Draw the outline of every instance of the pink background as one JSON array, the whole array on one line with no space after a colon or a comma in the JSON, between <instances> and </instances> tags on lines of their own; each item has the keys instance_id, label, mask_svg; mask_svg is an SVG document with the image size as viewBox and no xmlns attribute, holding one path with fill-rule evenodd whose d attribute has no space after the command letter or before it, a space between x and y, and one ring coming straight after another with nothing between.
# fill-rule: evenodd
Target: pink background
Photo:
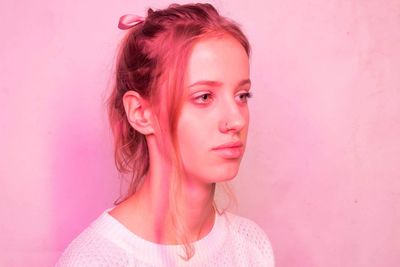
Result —
<instances>
[{"instance_id":1,"label":"pink background","mask_svg":"<svg viewBox=\"0 0 400 267\"><path fill-rule=\"evenodd\" d=\"M267 233L273 245L277 266L394 266L400 263L400 1L390 0L351 1L337 0L226 1L211 1L221 13L241 23L252 44L253 52L251 62L254 98L250 100L252 118L247 151L238 177L234 182L240 204L238 213L256 221ZM117 44L123 33L116 27L119 16L126 13L144 15L147 7L163 8L171 1L4 1L0 2L0 76L0 191L0 266L52 266L68 243L106 208L111 207L119 192L119 185L113 163L110 137L103 103L111 77L111 71Z\"/></svg>"}]
</instances>

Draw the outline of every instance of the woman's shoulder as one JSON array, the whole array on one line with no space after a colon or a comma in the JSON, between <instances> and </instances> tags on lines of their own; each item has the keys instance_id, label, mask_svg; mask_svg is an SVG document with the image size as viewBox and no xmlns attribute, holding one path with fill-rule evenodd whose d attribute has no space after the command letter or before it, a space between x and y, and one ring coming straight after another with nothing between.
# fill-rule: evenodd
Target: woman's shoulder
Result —
<instances>
[{"instance_id":1,"label":"woman's shoulder","mask_svg":"<svg viewBox=\"0 0 400 267\"><path fill-rule=\"evenodd\" d=\"M107 236L104 231L107 226L107 220L104 213L96 219L76 237L72 241L62 253L56 265L57 267L72 266L101 266L105 265L110 266L127 266L127 259L125 251L111 240Z\"/></svg>"},{"instance_id":2,"label":"woman's shoulder","mask_svg":"<svg viewBox=\"0 0 400 267\"><path fill-rule=\"evenodd\" d=\"M243 246L241 249L248 251L250 253L256 253L270 263L272 263L267 266L274 266L274 258L272 246L269 238L266 233L257 223L250 219L230 212L226 212L226 219L229 225L230 232L234 239L237 246Z\"/></svg>"},{"instance_id":3,"label":"woman's shoulder","mask_svg":"<svg viewBox=\"0 0 400 267\"><path fill-rule=\"evenodd\" d=\"M269 240L265 232L257 223L250 219L227 211L224 212L227 222L229 223L231 230L244 237L250 239L255 237L259 237L265 238Z\"/></svg>"}]
</instances>

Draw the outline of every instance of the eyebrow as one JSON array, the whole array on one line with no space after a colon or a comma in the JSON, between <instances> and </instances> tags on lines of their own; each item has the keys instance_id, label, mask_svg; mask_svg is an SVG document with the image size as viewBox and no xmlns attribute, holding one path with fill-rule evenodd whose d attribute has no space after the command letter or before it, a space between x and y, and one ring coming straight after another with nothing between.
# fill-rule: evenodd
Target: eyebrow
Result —
<instances>
[{"instance_id":1,"label":"eyebrow","mask_svg":"<svg viewBox=\"0 0 400 267\"><path fill-rule=\"evenodd\" d=\"M199 85L204 85L212 87L220 87L224 84L222 82L218 81L205 80L201 80L192 84L187 88L190 88ZM251 85L251 80L249 79L243 79L245 80L241 80L237 85L237 87L239 87L247 84Z\"/></svg>"}]
</instances>

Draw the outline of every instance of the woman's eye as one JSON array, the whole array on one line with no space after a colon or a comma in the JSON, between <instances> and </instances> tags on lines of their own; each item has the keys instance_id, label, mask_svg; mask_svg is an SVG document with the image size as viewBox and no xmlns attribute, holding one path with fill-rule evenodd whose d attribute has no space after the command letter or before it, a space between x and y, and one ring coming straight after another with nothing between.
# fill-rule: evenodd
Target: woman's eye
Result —
<instances>
[{"instance_id":1,"label":"woman's eye","mask_svg":"<svg viewBox=\"0 0 400 267\"><path fill-rule=\"evenodd\" d=\"M213 97L212 93L204 93L195 97L194 98L194 102L197 104L207 104L213 101ZM252 97L252 93L248 92L244 92L239 94L235 97L238 97L238 101L242 103L247 103L247 100Z\"/></svg>"},{"instance_id":2,"label":"woman's eye","mask_svg":"<svg viewBox=\"0 0 400 267\"><path fill-rule=\"evenodd\" d=\"M195 98L195 102L201 104L209 103L210 102L212 97L211 94L212 93L205 93L196 97Z\"/></svg>"},{"instance_id":3,"label":"woman's eye","mask_svg":"<svg viewBox=\"0 0 400 267\"><path fill-rule=\"evenodd\" d=\"M239 94L239 100L244 103L247 103L247 100L252 97L252 93L248 92L243 93Z\"/></svg>"}]
</instances>

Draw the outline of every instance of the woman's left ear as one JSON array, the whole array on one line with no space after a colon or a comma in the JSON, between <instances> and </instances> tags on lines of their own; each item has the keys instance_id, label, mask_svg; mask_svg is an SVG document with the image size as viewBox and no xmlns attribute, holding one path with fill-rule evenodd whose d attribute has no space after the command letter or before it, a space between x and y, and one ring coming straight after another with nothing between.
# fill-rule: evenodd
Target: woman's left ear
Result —
<instances>
[{"instance_id":1,"label":"woman's left ear","mask_svg":"<svg viewBox=\"0 0 400 267\"><path fill-rule=\"evenodd\" d=\"M150 107L149 103L146 99L142 98L138 92L130 90L125 93L123 97L123 103L126 115L129 122L132 127L144 135L154 134L153 113Z\"/></svg>"}]
</instances>

